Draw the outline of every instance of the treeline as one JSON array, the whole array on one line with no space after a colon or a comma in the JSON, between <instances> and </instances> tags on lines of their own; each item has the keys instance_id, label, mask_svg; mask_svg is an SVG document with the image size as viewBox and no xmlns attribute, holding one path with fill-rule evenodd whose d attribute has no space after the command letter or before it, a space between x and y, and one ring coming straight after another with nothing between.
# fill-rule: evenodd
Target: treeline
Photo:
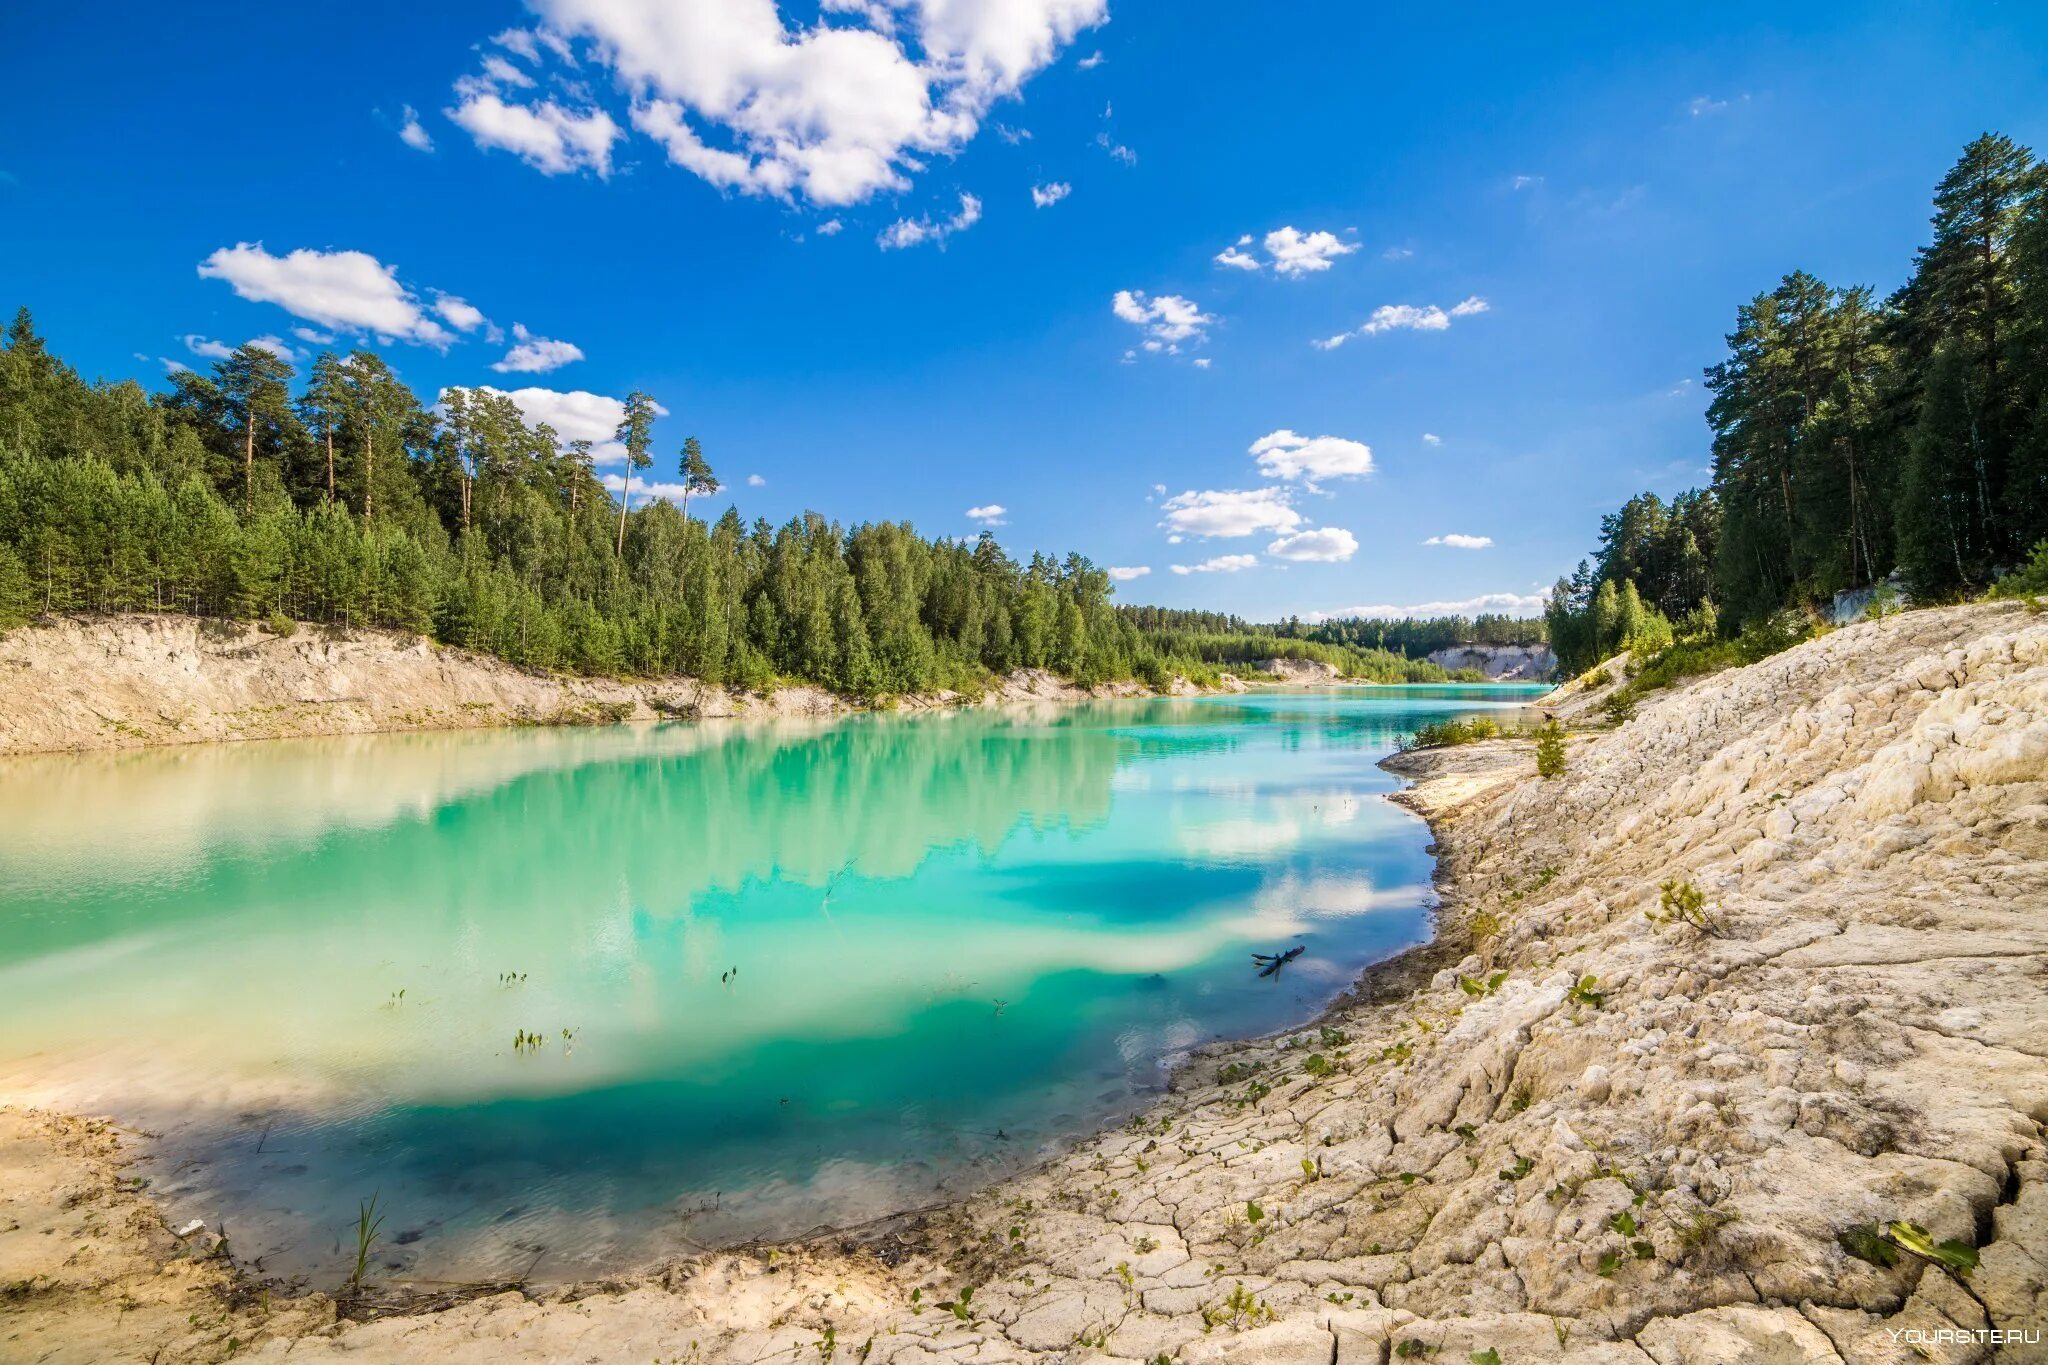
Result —
<instances>
[{"instance_id":1,"label":"treeline","mask_svg":"<svg viewBox=\"0 0 2048 1365\"><path fill-rule=\"evenodd\" d=\"M1839 591L1897 581L1918 602L1952 601L1983 591L2021 565L2048 536L2048 172L2029 150L1998 134L1975 139L1935 189L1931 242L1919 250L1907 283L1882 301L1869 286L1836 287L1800 270L1738 309L1725 360L1706 371L1713 460L1712 486L1666 503L1646 493L1603 521L1600 550L1554 589L1547 616L1552 642L1569 674L1634 643L1709 631L1725 639L1767 627L1777 612L1824 603Z\"/></svg>"},{"instance_id":2,"label":"treeline","mask_svg":"<svg viewBox=\"0 0 2048 1365\"><path fill-rule=\"evenodd\" d=\"M1470 644L1509 645L1541 644L1548 638L1544 620L1492 614L1427 618L1346 618L1309 623L1293 616L1272 624L1253 624L1237 616L1223 613L1144 606L1121 606L1118 610L1147 633L1174 633L1257 637L1306 642L1366 652L1383 652L1420 660L1437 649Z\"/></svg>"},{"instance_id":3,"label":"treeline","mask_svg":"<svg viewBox=\"0 0 2048 1365\"><path fill-rule=\"evenodd\" d=\"M1147 628L1112 606L1110 578L1080 555L1012 560L990 534L971 545L923 538L902 522L841 526L809 513L776 527L729 510L710 524L666 500L615 499L595 471L591 445L529 423L508 396L486 389L448 391L432 411L372 352L315 357L296 393L292 368L265 348L244 345L204 374L179 371L166 394L131 383L88 383L51 354L24 310L0 346L0 628L42 612L153 610L415 630L530 667L595 674L685 676L752 689L797 679L861 697L949 688L972 692L1015 668L1043 668L1085 684L1135 677L1162 687L1176 675L1213 680L1219 662L1263 657L1257 632L1191 635ZM630 476L651 466L653 400L633 394L618 432ZM1407 661L1350 651L1336 661L1357 677L1415 673ZM677 453L685 489L717 487L701 446L692 438Z\"/></svg>"}]
</instances>

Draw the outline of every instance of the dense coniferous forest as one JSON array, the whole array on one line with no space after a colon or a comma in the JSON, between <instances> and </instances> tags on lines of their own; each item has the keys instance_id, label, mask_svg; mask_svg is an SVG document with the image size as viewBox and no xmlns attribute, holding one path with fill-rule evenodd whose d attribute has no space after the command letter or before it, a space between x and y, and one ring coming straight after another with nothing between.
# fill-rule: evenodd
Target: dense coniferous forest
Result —
<instances>
[{"instance_id":1,"label":"dense coniferous forest","mask_svg":"<svg viewBox=\"0 0 2048 1365\"><path fill-rule=\"evenodd\" d=\"M775 527L728 510L713 522L688 515L687 495L717 488L709 458L693 437L675 455L685 501L615 499L594 470L590 442L563 442L494 389L449 389L431 411L374 352L318 355L302 374L264 347L245 344L205 373L179 370L161 395L132 383L90 384L52 355L24 310L0 347L0 628L42 612L147 610L413 630L531 667L599 674L686 676L750 689L800 679L861 698L947 688L972 692L1014 668L1044 668L1077 681L1214 679L1220 666L1284 654L1325 659L1350 676L1386 681L1438 681L1444 672L1382 649L1280 636L1236 622L1227 631L1174 629L1112 606L1110 578L1081 555L1013 560L988 533L972 544L922 537L902 522L842 526L810 513ZM617 435L635 478L653 465L651 397L632 394Z\"/></svg>"},{"instance_id":2,"label":"dense coniferous forest","mask_svg":"<svg viewBox=\"0 0 2048 1365\"><path fill-rule=\"evenodd\" d=\"M1842 590L1896 582L1917 602L1940 602L1979 594L2041 555L2048 532L2048 172L2029 150L1988 133L1972 142L1935 189L1931 241L1920 249L1906 284L1882 301L1868 285L1836 286L1798 270L1738 308L1726 359L1706 371L1713 460L1712 486L1666 502L1646 492L1603 520L1596 556L1555 587L1546 620L1564 671L1573 673L1624 648L1654 649L1678 636L1734 638L1749 630L1784 636L1773 616L1826 602Z\"/></svg>"}]
</instances>

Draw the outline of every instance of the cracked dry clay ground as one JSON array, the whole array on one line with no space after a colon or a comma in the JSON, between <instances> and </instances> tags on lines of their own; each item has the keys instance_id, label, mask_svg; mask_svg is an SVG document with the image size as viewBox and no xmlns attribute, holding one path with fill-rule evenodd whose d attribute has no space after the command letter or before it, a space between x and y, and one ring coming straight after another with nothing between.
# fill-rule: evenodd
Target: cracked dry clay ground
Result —
<instances>
[{"instance_id":1,"label":"cracked dry clay ground","mask_svg":"<svg viewBox=\"0 0 2048 1365\"><path fill-rule=\"evenodd\" d=\"M1439 941L1375 972L1315 1029L1206 1053L1152 1112L974 1200L878 1234L683 1261L651 1277L534 1298L507 1292L430 1314L337 1324L325 1299L223 1302L227 1271L161 1259L169 1235L113 1183L112 1135L79 1122L12 1113L0 1139L72 1182L34 1207L0 1208L23 1226L0 1237L0 1278L20 1278L24 1240L76 1254L0 1305L0 1354L10 1359L221 1358L231 1334L241 1355L362 1361L1150 1361L1341 1365L1402 1359L1607 1362L2042 1360L2048 1347L1936 1341L1940 1329L2048 1329L2048 620L2013 605L1916 612L1835 632L1758 665L1658 695L1620 730L1574 737L1563 779L1538 780L1525 746L1500 742L1397 759L1439 835L1444 903ZM1888 1269L1845 1255L1840 1230L1898 1217L1981 1248L1981 1265L1966 1282L1907 1256ZM1671 878L1704 890L1723 935L1645 918Z\"/></svg>"}]
</instances>

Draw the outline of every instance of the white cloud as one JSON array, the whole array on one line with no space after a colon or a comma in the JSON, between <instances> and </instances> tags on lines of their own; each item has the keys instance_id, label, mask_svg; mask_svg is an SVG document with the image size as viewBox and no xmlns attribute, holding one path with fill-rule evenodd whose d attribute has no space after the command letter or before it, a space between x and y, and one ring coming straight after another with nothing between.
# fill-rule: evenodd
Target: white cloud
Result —
<instances>
[{"instance_id":1,"label":"white cloud","mask_svg":"<svg viewBox=\"0 0 2048 1365\"><path fill-rule=\"evenodd\" d=\"M1279 429L1257 440L1249 449L1264 476L1286 480L1305 479L1311 483L1321 480L1367 477L1375 470L1371 448L1358 441L1331 436L1304 437L1288 429Z\"/></svg>"},{"instance_id":2,"label":"white cloud","mask_svg":"<svg viewBox=\"0 0 2048 1365\"><path fill-rule=\"evenodd\" d=\"M1170 564L1170 571L1177 575L1187 575L1193 573L1232 573L1256 567L1257 557L1251 554L1235 554L1214 557L1194 565Z\"/></svg>"},{"instance_id":3,"label":"white cloud","mask_svg":"<svg viewBox=\"0 0 2048 1365\"><path fill-rule=\"evenodd\" d=\"M182 338L183 344L194 354L203 358L219 360L228 358L233 352L234 348L223 342L211 339L195 334L189 334Z\"/></svg>"},{"instance_id":4,"label":"white cloud","mask_svg":"<svg viewBox=\"0 0 2048 1365\"><path fill-rule=\"evenodd\" d=\"M1494 543L1491 537L1454 533L1450 533L1430 537L1422 543L1429 546L1440 546L1463 549L1481 549L1490 547Z\"/></svg>"},{"instance_id":5,"label":"white cloud","mask_svg":"<svg viewBox=\"0 0 2048 1365\"><path fill-rule=\"evenodd\" d=\"M1196 368L1205 370L1210 368L1212 364L1211 359L1204 357L1192 360L1192 365Z\"/></svg>"},{"instance_id":6,"label":"white cloud","mask_svg":"<svg viewBox=\"0 0 2048 1365\"><path fill-rule=\"evenodd\" d=\"M468 133L479 147L506 150L549 176L589 169L603 179L611 173L611 146L622 134L612 116L595 107L573 112L548 98L529 105L507 103L496 90L471 82L458 83L459 103L443 113Z\"/></svg>"},{"instance_id":7,"label":"white cloud","mask_svg":"<svg viewBox=\"0 0 2048 1365\"><path fill-rule=\"evenodd\" d=\"M452 295L441 294L437 296L432 306L434 312L462 332L472 332L488 324L488 318L477 308L463 299Z\"/></svg>"},{"instance_id":8,"label":"white cloud","mask_svg":"<svg viewBox=\"0 0 2048 1365\"><path fill-rule=\"evenodd\" d=\"M1190 490L1172 496L1160 504L1166 515L1160 524L1170 532L1207 537L1228 538L1248 536L1262 532L1291 533L1300 527L1304 519L1289 503L1289 490L1278 487L1264 487L1250 490Z\"/></svg>"},{"instance_id":9,"label":"white cloud","mask_svg":"<svg viewBox=\"0 0 2048 1365\"><path fill-rule=\"evenodd\" d=\"M1179 353L1183 342L1197 346L1206 339L1205 327L1215 322L1214 316L1202 313L1197 303L1182 296L1169 294L1150 298L1142 291L1119 290L1112 299L1112 311L1117 318L1145 330L1144 349L1155 352Z\"/></svg>"},{"instance_id":10,"label":"white cloud","mask_svg":"<svg viewBox=\"0 0 2048 1365\"><path fill-rule=\"evenodd\" d=\"M680 503L685 498L686 489L680 482L649 481L644 475L636 473L632 483L632 493L636 500L651 499L664 499ZM613 493L622 493L626 486L624 474L606 473L600 476L601 484ZM709 493L700 491L689 493L690 497L700 499L723 491L722 486L711 489Z\"/></svg>"},{"instance_id":11,"label":"white cloud","mask_svg":"<svg viewBox=\"0 0 2048 1365\"><path fill-rule=\"evenodd\" d=\"M1438 332L1448 329L1455 320L1490 311L1489 302L1478 296L1470 296L1447 309L1436 305L1419 306L1404 304L1379 306L1357 330L1311 342L1320 349L1335 349L1353 337L1374 335L1395 330Z\"/></svg>"},{"instance_id":12,"label":"white cloud","mask_svg":"<svg viewBox=\"0 0 2048 1365\"><path fill-rule=\"evenodd\" d=\"M456 338L428 314L416 296L396 279L396 270L359 251L323 251L301 248L281 257L270 255L261 244L244 243L214 251L197 269L201 277L225 280L242 299L276 304L296 316L326 328L444 347Z\"/></svg>"},{"instance_id":13,"label":"white cloud","mask_svg":"<svg viewBox=\"0 0 2048 1365\"><path fill-rule=\"evenodd\" d=\"M1105 60L1104 54L1099 49L1087 57L1080 59L1077 63L1077 68L1081 70L1092 70L1102 65Z\"/></svg>"},{"instance_id":14,"label":"white cloud","mask_svg":"<svg viewBox=\"0 0 2048 1365\"><path fill-rule=\"evenodd\" d=\"M1113 582L1128 582L1149 575L1151 571L1150 566L1111 566L1106 571Z\"/></svg>"},{"instance_id":15,"label":"white cloud","mask_svg":"<svg viewBox=\"0 0 2048 1365\"><path fill-rule=\"evenodd\" d=\"M1390 262L1412 258L1415 254L1413 248L1407 246L1398 245L1388 247L1380 253L1381 259Z\"/></svg>"},{"instance_id":16,"label":"white cloud","mask_svg":"<svg viewBox=\"0 0 2048 1365\"><path fill-rule=\"evenodd\" d=\"M300 358L299 353L288 343L273 335L264 335L251 338L247 344L267 351L289 364L294 363Z\"/></svg>"},{"instance_id":17,"label":"white cloud","mask_svg":"<svg viewBox=\"0 0 2048 1365\"><path fill-rule=\"evenodd\" d=\"M1096 141L1112 158L1128 166L1135 166L1138 158L1134 150L1127 146L1113 140L1107 132L1098 133Z\"/></svg>"},{"instance_id":18,"label":"white cloud","mask_svg":"<svg viewBox=\"0 0 2048 1365\"><path fill-rule=\"evenodd\" d=\"M535 85L534 79L497 54L486 54L482 59L482 68L486 79L499 85L514 88L531 88Z\"/></svg>"},{"instance_id":19,"label":"white cloud","mask_svg":"<svg viewBox=\"0 0 2048 1365\"><path fill-rule=\"evenodd\" d=\"M574 40L585 60L607 69L630 103L630 124L663 146L671 162L725 189L828 205L858 203L881 191L901 191L932 156L954 154L976 136L989 109L1054 60L1078 33L1107 20L1107 0L826 0L828 22L787 24L775 0L529 0L543 21L538 35ZM508 107L488 75L457 85L464 104L504 123ZM608 168L608 137L604 156L554 157L523 151L541 169ZM538 131L519 130L534 145L541 145Z\"/></svg>"},{"instance_id":20,"label":"white cloud","mask_svg":"<svg viewBox=\"0 0 2048 1365\"><path fill-rule=\"evenodd\" d=\"M1687 107L1691 117L1698 118L1723 111L1728 108L1728 102L1701 95L1691 100Z\"/></svg>"},{"instance_id":21,"label":"white cloud","mask_svg":"<svg viewBox=\"0 0 2048 1365\"><path fill-rule=\"evenodd\" d=\"M520 324L514 324L514 338L517 343L502 359L490 366L496 372L546 373L583 359L585 354L573 343L537 336Z\"/></svg>"},{"instance_id":22,"label":"white cloud","mask_svg":"<svg viewBox=\"0 0 2048 1365\"><path fill-rule=\"evenodd\" d=\"M1540 175L1518 174L1513 177L1510 183L1510 189L1517 191L1538 187L1544 184L1545 178Z\"/></svg>"},{"instance_id":23,"label":"white cloud","mask_svg":"<svg viewBox=\"0 0 2048 1365\"><path fill-rule=\"evenodd\" d=\"M529 62L539 62L540 56L535 34L528 30L513 28L494 35L491 41L522 57Z\"/></svg>"},{"instance_id":24,"label":"white cloud","mask_svg":"<svg viewBox=\"0 0 2048 1365\"><path fill-rule=\"evenodd\" d=\"M747 476L746 481L747 486L756 488L766 486L767 482L764 476L757 473L752 473Z\"/></svg>"},{"instance_id":25,"label":"white cloud","mask_svg":"<svg viewBox=\"0 0 2048 1365\"><path fill-rule=\"evenodd\" d=\"M1032 134L1029 129L1021 128L1014 128L1001 123L997 123L993 126L999 138L1009 145L1017 145L1023 142L1032 140Z\"/></svg>"},{"instance_id":26,"label":"white cloud","mask_svg":"<svg viewBox=\"0 0 2048 1365\"><path fill-rule=\"evenodd\" d=\"M1226 248L1213 258L1217 265L1248 271L1257 271L1263 268L1257 257L1233 245Z\"/></svg>"},{"instance_id":27,"label":"white cloud","mask_svg":"<svg viewBox=\"0 0 2048 1365\"><path fill-rule=\"evenodd\" d=\"M965 514L968 518L987 526L998 526L1006 524L1006 516L1007 510L1003 505L991 503L986 505L968 508Z\"/></svg>"},{"instance_id":28,"label":"white cloud","mask_svg":"<svg viewBox=\"0 0 2048 1365\"><path fill-rule=\"evenodd\" d=\"M1358 244L1344 242L1328 231L1315 231L1303 234L1291 225L1266 233L1263 244L1278 274L1296 276L1328 270L1336 258L1359 250Z\"/></svg>"},{"instance_id":29,"label":"white cloud","mask_svg":"<svg viewBox=\"0 0 2048 1365\"><path fill-rule=\"evenodd\" d=\"M403 107L403 120L399 134L402 141L408 146L418 151L430 153L434 150L433 141L419 120L417 112L412 106L407 105Z\"/></svg>"},{"instance_id":30,"label":"white cloud","mask_svg":"<svg viewBox=\"0 0 2048 1365\"><path fill-rule=\"evenodd\" d=\"M952 235L972 227L981 217L981 201L971 194L961 193L959 210L949 218L935 222L928 215L915 220L901 219L884 229L877 237L878 245L884 250L909 248L928 242L941 245Z\"/></svg>"},{"instance_id":31,"label":"white cloud","mask_svg":"<svg viewBox=\"0 0 2048 1365\"><path fill-rule=\"evenodd\" d=\"M1031 196L1035 207L1042 208L1049 207L1061 201L1071 193L1071 184L1056 181L1043 185L1034 185L1031 190Z\"/></svg>"},{"instance_id":32,"label":"white cloud","mask_svg":"<svg viewBox=\"0 0 2048 1365\"><path fill-rule=\"evenodd\" d=\"M333 335L309 327L299 326L292 329L292 334L300 340L309 344L323 346L332 344L336 339Z\"/></svg>"},{"instance_id":33,"label":"white cloud","mask_svg":"<svg viewBox=\"0 0 2048 1365\"><path fill-rule=\"evenodd\" d=\"M1442 438L1434 433L1424 432L1421 439L1424 444L1433 447L1438 447L1442 445Z\"/></svg>"},{"instance_id":34,"label":"white cloud","mask_svg":"<svg viewBox=\"0 0 2048 1365\"><path fill-rule=\"evenodd\" d=\"M838 218L832 218L818 225L816 229L819 236L831 236L836 235L843 230L843 223Z\"/></svg>"},{"instance_id":35,"label":"white cloud","mask_svg":"<svg viewBox=\"0 0 2048 1365\"><path fill-rule=\"evenodd\" d=\"M1300 562L1342 562L1350 560L1358 549L1358 541L1352 533L1342 528L1324 528L1304 531L1277 539L1267 546L1267 553L1276 558Z\"/></svg>"},{"instance_id":36,"label":"white cloud","mask_svg":"<svg viewBox=\"0 0 2048 1365\"><path fill-rule=\"evenodd\" d=\"M1403 605L1377 604L1341 608L1329 611L1304 613L1303 619L1313 622L1352 618L1418 618L1485 613L1531 616L1540 614L1547 600L1543 595L1497 592L1454 601L1436 601Z\"/></svg>"}]
</instances>

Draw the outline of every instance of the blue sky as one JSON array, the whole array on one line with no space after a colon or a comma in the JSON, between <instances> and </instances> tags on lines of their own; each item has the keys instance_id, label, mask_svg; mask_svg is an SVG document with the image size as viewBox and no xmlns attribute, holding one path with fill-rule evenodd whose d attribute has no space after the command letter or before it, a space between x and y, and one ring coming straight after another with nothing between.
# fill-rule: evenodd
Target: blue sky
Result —
<instances>
[{"instance_id":1,"label":"blue sky","mask_svg":"<svg viewBox=\"0 0 2048 1365\"><path fill-rule=\"evenodd\" d=\"M14 6L0 21L0 304L28 303L58 350L89 374L161 383L168 362L204 366L209 343L367 337L425 398L454 383L526 391L533 415L603 425L608 401L640 386L662 402L658 473L693 433L747 517L909 518L928 533L967 534L992 521L1012 551L1076 549L1125 571L1122 598L1270 616L1362 607L1525 603L1588 550L1600 515L1642 487L1670 493L1703 480L1707 445L1700 380L1740 302L1794 268L1890 290L1924 237L1931 185L1979 131L2048 142L2048 6L2022 5L1487 7L1040 0L785 0L506 0L323 9Z\"/></svg>"}]
</instances>

